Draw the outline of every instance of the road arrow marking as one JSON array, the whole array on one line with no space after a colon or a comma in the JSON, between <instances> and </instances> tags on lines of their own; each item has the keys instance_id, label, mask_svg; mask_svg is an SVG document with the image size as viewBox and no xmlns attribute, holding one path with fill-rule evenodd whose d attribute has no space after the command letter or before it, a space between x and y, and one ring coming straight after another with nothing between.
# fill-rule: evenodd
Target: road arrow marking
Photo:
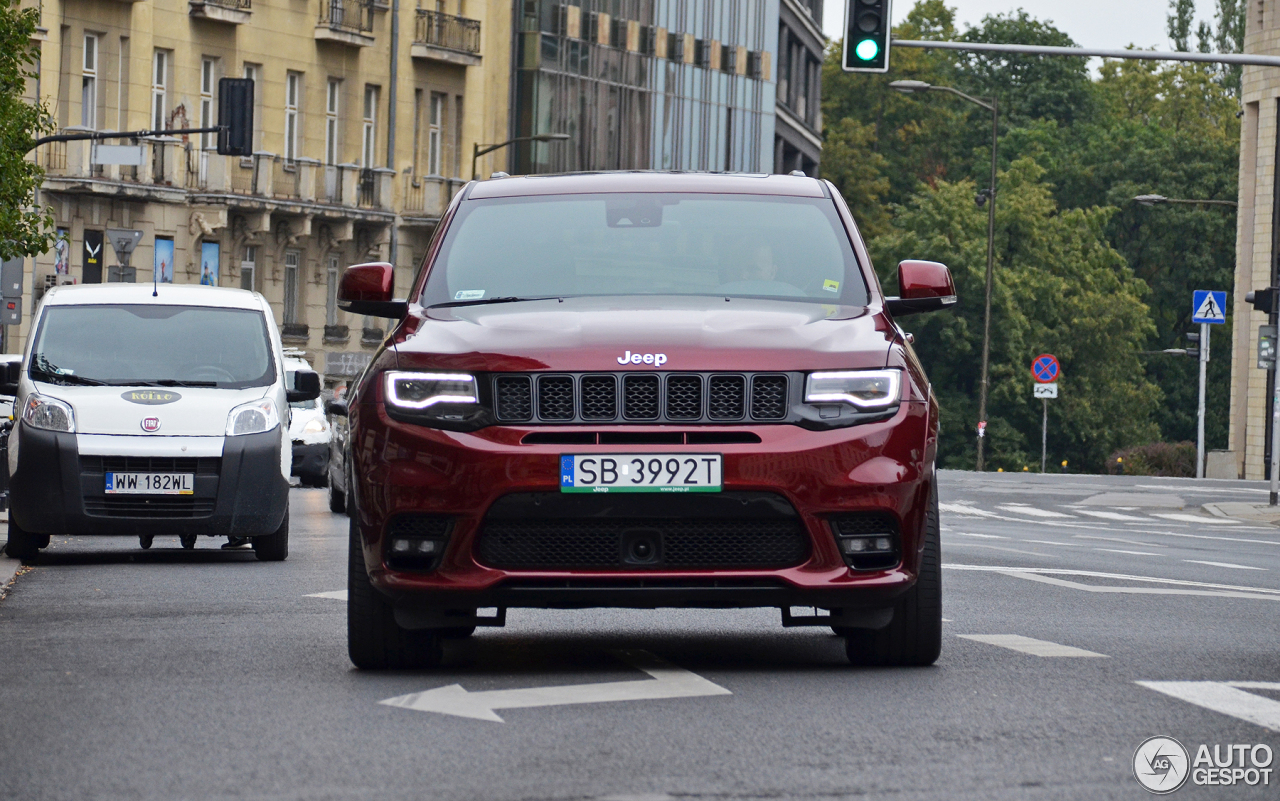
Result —
<instances>
[{"instance_id":1,"label":"road arrow marking","mask_svg":"<svg viewBox=\"0 0 1280 801\"><path fill-rule=\"evenodd\" d=\"M615 656L650 675L654 679L592 684L471 692L456 684L378 701L383 705L496 722L505 722L493 710L639 700L649 700L719 695L732 695L730 691L695 674L670 664L644 651L615 651Z\"/></svg>"},{"instance_id":2,"label":"road arrow marking","mask_svg":"<svg viewBox=\"0 0 1280 801\"><path fill-rule=\"evenodd\" d=\"M1139 685L1204 708L1274 730L1280 728L1280 703L1270 698L1243 691L1249 689L1275 691L1280 689L1280 683L1250 681L1228 682L1202 681L1137 681Z\"/></svg>"}]
</instances>

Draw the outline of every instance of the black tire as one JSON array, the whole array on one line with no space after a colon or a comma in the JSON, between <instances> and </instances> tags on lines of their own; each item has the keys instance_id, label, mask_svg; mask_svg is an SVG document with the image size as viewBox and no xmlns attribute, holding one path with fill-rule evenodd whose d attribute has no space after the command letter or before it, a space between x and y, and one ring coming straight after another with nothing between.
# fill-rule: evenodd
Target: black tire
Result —
<instances>
[{"instance_id":1,"label":"black tire","mask_svg":"<svg viewBox=\"0 0 1280 801\"><path fill-rule=\"evenodd\" d=\"M5 551L11 558L27 561L34 560L38 555L40 549L48 545L49 539L48 535L39 535L21 529L12 518L12 511L8 525L7 543Z\"/></svg>"},{"instance_id":2,"label":"black tire","mask_svg":"<svg viewBox=\"0 0 1280 801\"><path fill-rule=\"evenodd\" d=\"M942 626L940 542L939 517L936 486L926 511L925 540L917 582L895 605L893 618L889 625L881 629L844 629L847 656L852 664L866 666L931 666L940 656Z\"/></svg>"},{"instance_id":3,"label":"black tire","mask_svg":"<svg viewBox=\"0 0 1280 801\"><path fill-rule=\"evenodd\" d=\"M329 509L332 513L341 514L346 512L346 496L345 491L336 487L334 482L330 476L328 483L328 503Z\"/></svg>"},{"instance_id":4,"label":"black tire","mask_svg":"<svg viewBox=\"0 0 1280 801\"><path fill-rule=\"evenodd\" d=\"M287 509L278 529L270 535L256 536L252 538L252 547L258 560L263 561L284 561L288 555L289 517L289 513Z\"/></svg>"},{"instance_id":5,"label":"black tire","mask_svg":"<svg viewBox=\"0 0 1280 801\"><path fill-rule=\"evenodd\" d=\"M139 535L139 544L140 548L146 550L152 547L154 539L154 535Z\"/></svg>"},{"instance_id":6,"label":"black tire","mask_svg":"<svg viewBox=\"0 0 1280 801\"><path fill-rule=\"evenodd\" d=\"M197 535L191 534L193 535L180 535L180 544L183 549L191 550L195 548L197 541Z\"/></svg>"},{"instance_id":7,"label":"black tire","mask_svg":"<svg viewBox=\"0 0 1280 801\"><path fill-rule=\"evenodd\" d=\"M350 523L348 585L348 650L351 661L358 669L366 670L427 668L439 665L443 655L440 635L432 632L404 630L396 624L392 604L372 586L366 569L362 547L355 520Z\"/></svg>"}]
</instances>

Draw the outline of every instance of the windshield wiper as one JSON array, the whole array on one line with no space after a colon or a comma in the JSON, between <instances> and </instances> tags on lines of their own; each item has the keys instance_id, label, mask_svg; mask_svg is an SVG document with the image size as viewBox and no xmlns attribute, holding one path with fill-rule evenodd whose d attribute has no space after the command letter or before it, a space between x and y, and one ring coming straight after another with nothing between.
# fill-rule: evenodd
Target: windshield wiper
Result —
<instances>
[{"instance_id":1,"label":"windshield wiper","mask_svg":"<svg viewBox=\"0 0 1280 801\"><path fill-rule=\"evenodd\" d=\"M96 386L103 386L106 382L69 373L63 372L62 369L51 363L43 353L38 353L33 358L33 363L30 373L33 379L39 376L46 377L53 380L46 383L61 383L71 385Z\"/></svg>"},{"instance_id":2,"label":"windshield wiper","mask_svg":"<svg viewBox=\"0 0 1280 801\"><path fill-rule=\"evenodd\" d=\"M183 381L171 379L159 379L155 380L125 380L109 382L114 386L148 386L177 387L206 388L215 388L219 385L214 381Z\"/></svg>"},{"instance_id":3,"label":"windshield wiper","mask_svg":"<svg viewBox=\"0 0 1280 801\"><path fill-rule=\"evenodd\" d=\"M554 299L560 300L560 296L534 297L503 296L493 298L469 300L445 302L431 305L428 309L456 307L475 305L482 305L504 303L547 300Z\"/></svg>"}]
</instances>

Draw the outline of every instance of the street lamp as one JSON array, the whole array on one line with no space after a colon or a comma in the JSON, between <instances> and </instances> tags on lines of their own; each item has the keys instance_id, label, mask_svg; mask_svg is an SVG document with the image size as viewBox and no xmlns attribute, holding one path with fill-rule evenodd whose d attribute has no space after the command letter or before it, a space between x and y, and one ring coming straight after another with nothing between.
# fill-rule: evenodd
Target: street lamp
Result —
<instances>
[{"instance_id":1,"label":"street lamp","mask_svg":"<svg viewBox=\"0 0 1280 801\"><path fill-rule=\"evenodd\" d=\"M932 85L924 81L904 80L890 83L890 88L905 94L930 91L937 91L949 93L990 111L992 115L991 167L989 188L984 191L989 201L988 210L988 231L981 372L980 379L979 432L977 442L976 470L984 470L984 439L988 390L991 306L994 260L994 232L995 222L998 144L998 106L996 98L976 98L951 87Z\"/></svg>"},{"instance_id":2,"label":"street lamp","mask_svg":"<svg viewBox=\"0 0 1280 801\"><path fill-rule=\"evenodd\" d=\"M553 133L519 137L497 144L487 145L475 144L473 152L473 180L477 179L477 162L479 157L507 146L518 142L527 141L548 142L569 140L572 136L562 133Z\"/></svg>"}]
</instances>

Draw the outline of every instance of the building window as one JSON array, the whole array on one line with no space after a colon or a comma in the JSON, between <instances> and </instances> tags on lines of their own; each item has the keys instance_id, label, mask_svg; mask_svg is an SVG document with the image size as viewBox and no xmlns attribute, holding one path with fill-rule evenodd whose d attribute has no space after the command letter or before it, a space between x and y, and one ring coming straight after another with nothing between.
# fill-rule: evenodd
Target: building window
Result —
<instances>
[{"instance_id":1,"label":"building window","mask_svg":"<svg viewBox=\"0 0 1280 801\"><path fill-rule=\"evenodd\" d=\"M283 309L283 323L288 324L298 323L299 289L299 272L300 254L298 250L285 250L284 259L284 286Z\"/></svg>"},{"instance_id":2,"label":"building window","mask_svg":"<svg viewBox=\"0 0 1280 801\"><path fill-rule=\"evenodd\" d=\"M439 93L432 93L430 98L428 144L428 173L432 175L442 175L441 162L441 134L446 96Z\"/></svg>"},{"instance_id":3,"label":"building window","mask_svg":"<svg viewBox=\"0 0 1280 801\"><path fill-rule=\"evenodd\" d=\"M337 304L339 283L341 276L338 257L334 255L330 255L328 264L327 277L328 278L326 301L326 325L333 326L338 325L338 315L339 309Z\"/></svg>"},{"instance_id":4,"label":"building window","mask_svg":"<svg viewBox=\"0 0 1280 801\"><path fill-rule=\"evenodd\" d=\"M167 104L167 93L169 74L169 60L167 51L158 50L154 52L153 65L152 94L152 128L156 130L166 130Z\"/></svg>"},{"instance_id":5,"label":"building window","mask_svg":"<svg viewBox=\"0 0 1280 801\"><path fill-rule=\"evenodd\" d=\"M378 88L374 86L366 86L364 96L361 159L360 166L367 169L375 166L376 152L376 114L378 102Z\"/></svg>"},{"instance_id":6,"label":"building window","mask_svg":"<svg viewBox=\"0 0 1280 801\"><path fill-rule=\"evenodd\" d=\"M87 33L84 38L84 52L82 78L81 125L88 128L96 128L97 92L98 52L98 36Z\"/></svg>"},{"instance_id":7,"label":"building window","mask_svg":"<svg viewBox=\"0 0 1280 801\"><path fill-rule=\"evenodd\" d=\"M246 245L244 251L240 266L240 288L251 291L255 291L257 287L256 280L256 266L258 247L255 245Z\"/></svg>"},{"instance_id":8,"label":"building window","mask_svg":"<svg viewBox=\"0 0 1280 801\"><path fill-rule=\"evenodd\" d=\"M214 59L204 58L201 66L200 101L200 127L205 128L214 126L214 98L215 76L215 63ZM206 150L214 149L216 145L216 134L206 133L201 135L202 140L201 147Z\"/></svg>"},{"instance_id":9,"label":"building window","mask_svg":"<svg viewBox=\"0 0 1280 801\"><path fill-rule=\"evenodd\" d=\"M284 155L286 162L293 163L297 158L298 119L301 77L299 73L289 72L286 77L284 148Z\"/></svg>"},{"instance_id":10,"label":"building window","mask_svg":"<svg viewBox=\"0 0 1280 801\"><path fill-rule=\"evenodd\" d=\"M339 146L338 142L339 130L339 104L341 81L330 78L327 85L326 105L325 144L325 164L334 165L338 162Z\"/></svg>"}]
</instances>

